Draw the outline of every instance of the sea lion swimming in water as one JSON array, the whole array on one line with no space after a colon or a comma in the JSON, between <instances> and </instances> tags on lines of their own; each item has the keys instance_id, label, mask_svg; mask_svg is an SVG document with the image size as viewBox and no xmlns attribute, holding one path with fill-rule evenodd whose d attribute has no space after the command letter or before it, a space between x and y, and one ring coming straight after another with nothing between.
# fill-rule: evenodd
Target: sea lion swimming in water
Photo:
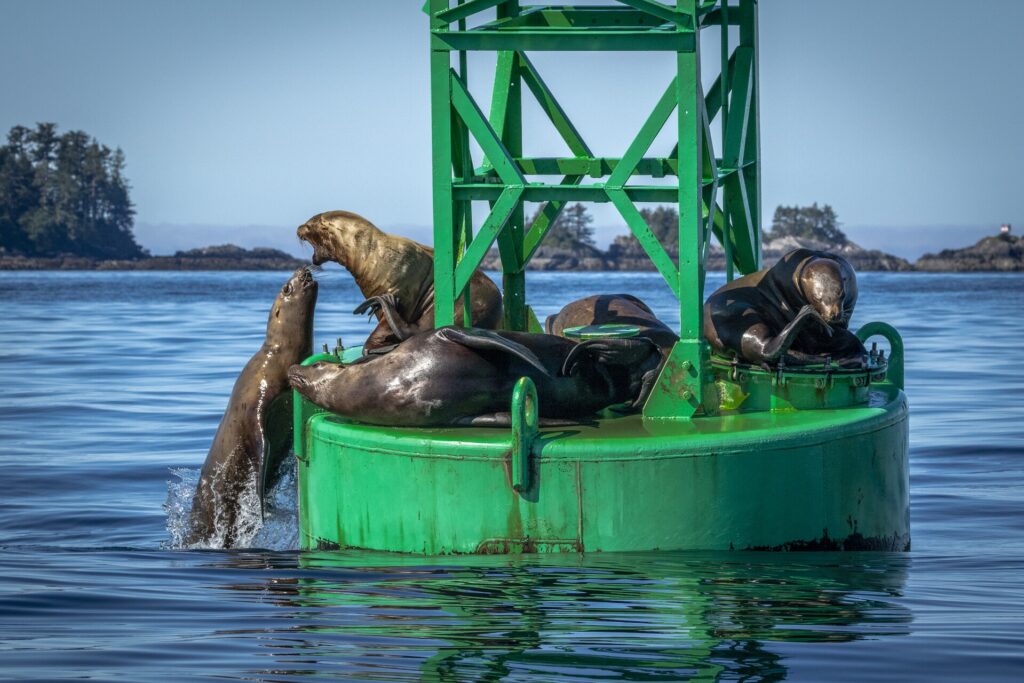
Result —
<instances>
[{"instance_id":1,"label":"sea lion swimming in water","mask_svg":"<svg viewBox=\"0 0 1024 683\"><path fill-rule=\"evenodd\" d=\"M298 238L314 246L313 263L317 265L333 260L345 267L353 276L364 297L369 298L389 294L395 297L398 312L407 325L407 336L434 328L434 294L433 249L407 238L387 234L359 215L344 211L331 211L316 215L297 229ZM500 325L503 313L501 295L496 285L478 268L469 280L472 302L472 323L474 327L493 329ZM390 325L382 319L363 345L367 351L398 342ZM464 300L458 296L455 303L455 319L462 321Z\"/></svg>"},{"instance_id":2,"label":"sea lion swimming in water","mask_svg":"<svg viewBox=\"0 0 1024 683\"><path fill-rule=\"evenodd\" d=\"M545 322L545 329L548 334L563 336L564 330L571 327L604 324L624 324L639 327L638 336L650 339L661 349L663 355L667 355L673 346L679 339L678 335L656 317L648 305L640 299L630 294L605 294L586 297L569 303L556 314L548 317Z\"/></svg>"},{"instance_id":3,"label":"sea lion swimming in water","mask_svg":"<svg viewBox=\"0 0 1024 683\"><path fill-rule=\"evenodd\" d=\"M858 295L855 272L848 262L838 255L805 249L795 249L784 256L773 266L734 280L715 291L704 305L704 334L716 353L735 356L748 363L773 365L783 361L787 365L803 365L823 362L827 356L843 367L863 367L866 362L866 352L860 340L847 329Z\"/></svg>"},{"instance_id":4,"label":"sea lion swimming in water","mask_svg":"<svg viewBox=\"0 0 1024 683\"><path fill-rule=\"evenodd\" d=\"M654 343L642 338L597 340L581 343L551 335L449 327L414 334L385 354L364 356L350 365L321 362L308 366L293 366L288 373L293 388L317 405L344 416L370 424L417 427L455 425L502 426L510 424L508 410L514 384L521 376L529 376L536 384L541 424L560 424L590 416L604 408L629 401L639 405L646 398L644 377L661 362L660 355ZM387 308L388 303L374 302Z\"/></svg>"},{"instance_id":5,"label":"sea lion swimming in water","mask_svg":"<svg viewBox=\"0 0 1024 683\"><path fill-rule=\"evenodd\" d=\"M255 531L255 521L244 518L241 513L246 493L255 494L262 505L264 494L274 484L278 468L290 449L293 423L292 398L287 376L288 368L311 355L314 307L317 297L317 284L307 268L299 268L287 281L276 298L270 314L264 343L248 362L236 380L227 406L202 469L192 506L186 543L190 545L217 543L219 547L230 548L240 539Z\"/></svg>"}]
</instances>

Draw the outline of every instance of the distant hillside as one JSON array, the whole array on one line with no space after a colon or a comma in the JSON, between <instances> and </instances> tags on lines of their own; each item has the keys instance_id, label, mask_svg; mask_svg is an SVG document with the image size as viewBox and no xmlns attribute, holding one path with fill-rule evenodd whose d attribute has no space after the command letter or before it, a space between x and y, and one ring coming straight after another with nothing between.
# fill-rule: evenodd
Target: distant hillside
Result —
<instances>
[{"instance_id":1,"label":"distant hillside","mask_svg":"<svg viewBox=\"0 0 1024 683\"><path fill-rule=\"evenodd\" d=\"M917 270L932 272L972 272L985 271L1008 272L1024 272L1024 238L1005 234L983 238L972 246L959 249L947 249L935 254L925 254L915 263Z\"/></svg>"}]
</instances>

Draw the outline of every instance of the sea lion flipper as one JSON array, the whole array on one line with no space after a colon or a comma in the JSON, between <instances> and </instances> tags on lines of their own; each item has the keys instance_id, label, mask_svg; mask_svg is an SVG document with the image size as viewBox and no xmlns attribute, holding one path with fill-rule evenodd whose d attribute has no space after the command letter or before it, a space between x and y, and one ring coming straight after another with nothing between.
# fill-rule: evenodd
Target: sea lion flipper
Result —
<instances>
[{"instance_id":1,"label":"sea lion flipper","mask_svg":"<svg viewBox=\"0 0 1024 683\"><path fill-rule=\"evenodd\" d=\"M470 328L444 327L437 331L438 336L448 341L481 351L500 352L506 353L516 357L531 365L545 376L550 376L550 372L536 355L524 345L517 343L489 330Z\"/></svg>"},{"instance_id":2,"label":"sea lion flipper","mask_svg":"<svg viewBox=\"0 0 1024 683\"><path fill-rule=\"evenodd\" d=\"M561 371L562 376L570 376L574 368L580 361L581 356L590 356L595 362L606 365L619 365L630 366L639 364L649 356L653 354L659 353L658 346L651 340L645 337L636 337L621 339L612 338L588 340L577 344L566 356Z\"/></svg>"},{"instance_id":3,"label":"sea lion flipper","mask_svg":"<svg viewBox=\"0 0 1024 683\"><path fill-rule=\"evenodd\" d=\"M368 298L353 310L353 314L361 314L366 312L370 317L379 312L383 320L389 327L393 336L401 342L413 335L415 331L407 321L403 319L397 309L399 299L393 294L387 291L386 293Z\"/></svg>"},{"instance_id":4,"label":"sea lion flipper","mask_svg":"<svg viewBox=\"0 0 1024 683\"><path fill-rule=\"evenodd\" d=\"M280 466L289 453L291 447L294 415L293 411L292 392L288 390L282 392L272 400L262 421L264 436L259 460L260 468L257 482L261 511L265 505L266 493L277 483Z\"/></svg>"}]
</instances>

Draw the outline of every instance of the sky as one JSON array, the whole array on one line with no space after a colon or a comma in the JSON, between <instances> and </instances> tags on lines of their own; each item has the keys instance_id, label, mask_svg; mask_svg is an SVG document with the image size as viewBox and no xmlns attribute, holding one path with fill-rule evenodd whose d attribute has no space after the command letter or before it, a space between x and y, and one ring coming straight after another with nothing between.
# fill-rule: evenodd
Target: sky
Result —
<instances>
[{"instance_id":1,"label":"sky","mask_svg":"<svg viewBox=\"0 0 1024 683\"><path fill-rule=\"evenodd\" d=\"M275 246L302 254L293 229L313 214L332 209L354 210L385 229L430 242L431 206L427 17L420 12L421 0L242 1L0 0L0 130L53 120L62 130L79 129L126 153L139 241L156 254L214 243ZM1024 25L1024 2L1005 0L976 4L939 0L861 1L823 0L761 0L760 65L762 184L765 226L777 204L829 203L855 242L907 256L971 243L1007 222L1024 229L1024 77L1019 27ZM597 154L620 156L672 76L672 57L653 53L572 54L534 53L534 63ZM524 110L528 152L555 156L563 150L535 105ZM610 205L592 207L600 245L626 229ZM470 87L482 103L488 103L490 61L470 61ZM717 68L717 34L704 32L706 72ZM667 153L670 141L659 138L652 152Z\"/></svg>"}]
</instances>

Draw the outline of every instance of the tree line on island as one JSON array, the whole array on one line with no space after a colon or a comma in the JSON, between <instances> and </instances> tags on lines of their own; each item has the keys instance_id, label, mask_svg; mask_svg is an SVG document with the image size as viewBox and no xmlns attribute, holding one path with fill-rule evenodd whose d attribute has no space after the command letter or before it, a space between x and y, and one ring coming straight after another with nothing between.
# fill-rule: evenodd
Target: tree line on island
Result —
<instances>
[{"instance_id":1,"label":"tree line on island","mask_svg":"<svg viewBox=\"0 0 1024 683\"><path fill-rule=\"evenodd\" d=\"M8 132L6 144L0 145L0 268L282 269L295 267L302 262L277 249L261 248L248 250L232 245L198 248L166 257L153 257L137 243L133 231L135 212L125 171L125 156L120 148L112 149L80 130L58 133L55 123L38 123L34 129L16 125ZM858 270L1024 270L1024 239L1011 236L1007 225L1002 234L986 238L971 247L926 255L915 264L876 250L865 250L847 238L831 205L777 206L768 232L762 231L762 252L766 265L796 247L829 250L845 256ZM585 205L577 203L563 208L528 267L540 270L653 270L653 265L632 233L616 236L606 251L598 248L594 239L593 219ZM678 260L678 212L672 205L640 209L641 216L672 258ZM711 245L707 264L708 270L724 270L724 255L716 243ZM483 259L483 268L500 269L500 259L495 248ZM542 204L527 222L527 231L545 208Z\"/></svg>"},{"instance_id":2,"label":"tree line on island","mask_svg":"<svg viewBox=\"0 0 1024 683\"><path fill-rule=\"evenodd\" d=\"M39 123L34 130L18 125L9 131L6 144L0 147L0 243L5 249L33 256L68 253L97 258L139 258L146 253L136 242L132 232L134 211L129 195L129 185L124 175L125 157L120 148L112 150L80 130L58 134L54 123Z\"/></svg>"},{"instance_id":3,"label":"tree line on island","mask_svg":"<svg viewBox=\"0 0 1024 683\"><path fill-rule=\"evenodd\" d=\"M762 243L788 237L796 239L815 240L839 247L845 246L851 242L840 228L838 217L832 207L827 204L821 207L816 202L810 206L777 206L769 232L762 231ZM557 248L577 249L583 247L597 247L593 238L594 230L590 226L593 220L584 205L578 203L565 208L556 220L545 239L545 245ZM652 232L666 249L678 250L678 236L679 216L675 207L660 205L654 208L641 208L640 214ZM619 245L622 250L631 250L633 244L639 243L632 233L615 237L613 244ZM545 209L542 204L527 224L528 230Z\"/></svg>"},{"instance_id":4,"label":"tree line on island","mask_svg":"<svg viewBox=\"0 0 1024 683\"><path fill-rule=\"evenodd\" d=\"M137 243L133 232L135 211L130 196L130 186L125 175L125 155L120 148L112 149L82 131L74 130L60 134L55 123L38 123L34 129L16 125L8 132L6 144L0 145L0 268L108 268L177 269L181 268L222 269L265 269L294 268L303 262L279 250L263 248L248 250L232 245L201 248L178 253L171 257L153 257Z\"/></svg>"}]
</instances>

